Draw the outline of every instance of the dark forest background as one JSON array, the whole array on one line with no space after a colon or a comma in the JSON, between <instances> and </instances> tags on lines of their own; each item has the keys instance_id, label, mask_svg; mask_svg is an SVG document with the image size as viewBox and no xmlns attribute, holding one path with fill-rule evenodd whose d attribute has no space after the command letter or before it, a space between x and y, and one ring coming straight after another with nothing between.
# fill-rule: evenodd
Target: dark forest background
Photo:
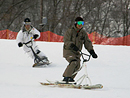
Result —
<instances>
[{"instance_id":1,"label":"dark forest background","mask_svg":"<svg viewBox=\"0 0 130 98\"><path fill-rule=\"evenodd\" d=\"M55 33L59 35L63 35L66 30L74 24L74 21L77 16L82 16L85 21L85 25L84 26L86 30L86 32L90 33L95 31L99 33L108 37L120 37L125 36L130 34L130 0L0 0L0 30L3 30L8 29L17 32L19 31L22 25L23 20L27 17L31 19L33 26L37 28L38 30L42 32L46 31L50 31ZM42 22L42 18L47 16L47 24L46 24L43 29L39 24L43 23Z\"/></svg>"}]
</instances>

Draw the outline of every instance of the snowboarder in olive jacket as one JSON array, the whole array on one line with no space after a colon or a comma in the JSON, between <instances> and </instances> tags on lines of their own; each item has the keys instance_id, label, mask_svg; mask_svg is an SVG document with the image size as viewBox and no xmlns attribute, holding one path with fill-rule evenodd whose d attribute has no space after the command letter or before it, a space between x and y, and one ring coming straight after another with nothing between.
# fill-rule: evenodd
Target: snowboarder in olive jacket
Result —
<instances>
[{"instance_id":1,"label":"snowboarder in olive jacket","mask_svg":"<svg viewBox=\"0 0 130 98\"><path fill-rule=\"evenodd\" d=\"M63 56L69 63L69 64L65 70L63 74L64 79L63 80L63 81L68 82L74 82L74 77L77 75L71 75L80 68L80 51L82 50L83 44L86 50L87 48L87 51L91 54L93 58L97 58L97 54L94 51L92 43L89 39L87 34L83 28L84 22L83 18L79 17L78 16L75 20L75 24L72 28L68 29L68 30L64 35L64 41L63 52Z\"/></svg>"}]
</instances>

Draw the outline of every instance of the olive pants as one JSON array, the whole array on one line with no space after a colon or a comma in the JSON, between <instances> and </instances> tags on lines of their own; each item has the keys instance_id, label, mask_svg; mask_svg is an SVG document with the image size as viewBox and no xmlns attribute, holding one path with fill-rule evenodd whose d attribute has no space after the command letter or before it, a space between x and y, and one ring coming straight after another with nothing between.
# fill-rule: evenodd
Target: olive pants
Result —
<instances>
[{"instance_id":1,"label":"olive pants","mask_svg":"<svg viewBox=\"0 0 130 98\"><path fill-rule=\"evenodd\" d=\"M69 77L73 78L77 75L75 74L76 75L71 75L80 68L80 58L78 57L70 56L65 59L69 62L69 64L65 70L63 74L63 77Z\"/></svg>"}]
</instances>

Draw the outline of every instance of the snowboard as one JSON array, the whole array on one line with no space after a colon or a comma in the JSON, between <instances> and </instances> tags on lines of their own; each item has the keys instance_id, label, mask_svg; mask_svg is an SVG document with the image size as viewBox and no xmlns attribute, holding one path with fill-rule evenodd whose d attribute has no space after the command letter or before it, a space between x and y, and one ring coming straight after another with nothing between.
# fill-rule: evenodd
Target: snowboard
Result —
<instances>
[{"instance_id":1,"label":"snowboard","mask_svg":"<svg viewBox=\"0 0 130 98\"><path fill-rule=\"evenodd\" d=\"M47 82L40 82L41 85L55 87L68 88L84 89L102 89L103 87L103 85L102 84L88 85L89 84L85 85L80 85L76 83L63 83L59 81L52 82L52 81L47 80Z\"/></svg>"},{"instance_id":2,"label":"snowboard","mask_svg":"<svg viewBox=\"0 0 130 98\"><path fill-rule=\"evenodd\" d=\"M46 67L50 65L51 63L52 62L45 63L47 62L43 62L41 63L37 63L33 64L32 68L33 67Z\"/></svg>"}]
</instances>

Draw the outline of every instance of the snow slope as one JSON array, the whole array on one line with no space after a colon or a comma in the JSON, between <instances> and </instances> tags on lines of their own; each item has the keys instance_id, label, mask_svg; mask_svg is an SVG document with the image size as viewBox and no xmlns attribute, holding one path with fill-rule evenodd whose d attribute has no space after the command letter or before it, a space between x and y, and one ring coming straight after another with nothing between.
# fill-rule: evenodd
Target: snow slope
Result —
<instances>
[{"instance_id":1,"label":"snow slope","mask_svg":"<svg viewBox=\"0 0 130 98\"><path fill-rule=\"evenodd\" d=\"M53 80L61 80L62 78L62 74L64 71L68 63L66 61L62 56L62 51L63 43L43 42L37 42L37 44L42 51L48 56L49 60L53 62L52 66L44 68L32 68L33 60L26 54L24 52L21 48L17 47L16 41L14 40L8 40L0 39L0 98L129 98L130 88L130 59L129 61L130 53L130 46L124 46L94 45L94 48L99 57L98 59L94 59L92 58L88 63L87 61L88 69L88 73L91 80L93 84L101 83L104 87L103 89L91 90L76 89L68 88L49 87L40 85L39 82L46 82L46 79ZM82 69L78 74L75 79L78 79L82 74L83 76L84 72ZM83 48L83 52L87 53L88 52L84 49Z\"/></svg>"}]
</instances>

